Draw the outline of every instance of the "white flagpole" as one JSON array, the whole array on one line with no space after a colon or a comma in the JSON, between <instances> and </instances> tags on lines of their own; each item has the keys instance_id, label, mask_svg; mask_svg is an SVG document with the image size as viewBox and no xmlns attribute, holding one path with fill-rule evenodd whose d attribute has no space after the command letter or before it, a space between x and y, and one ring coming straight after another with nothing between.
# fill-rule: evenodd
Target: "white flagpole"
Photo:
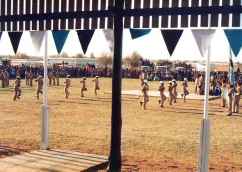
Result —
<instances>
[{"instance_id":1,"label":"white flagpole","mask_svg":"<svg viewBox=\"0 0 242 172\"><path fill-rule=\"evenodd\" d=\"M208 118L208 111L209 97L209 93L210 75L210 45L207 50L206 70L206 76L205 87L204 106L204 113L202 122L201 126L200 145L200 149L199 168L199 172L208 172L208 167L209 161L208 163L209 151L209 146L210 128L210 122Z\"/></svg>"},{"instance_id":2,"label":"white flagpole","mask_svg":"<svg viewBox=\"0 0 242 172\"><path fill-rule=\"evenodd\" d=\"M230 47L230 55L229 68L229 78L230 82L233 81L233 83L232 83L234 86L234 80L233 80L234 74L234 72L233 74L234 70L233 65L232 67L233 63L233 61L232 57L233 59L232 54L232 50ZM231 64L232 61L232 65Z\"/></svg>"},{"instance_id":3,"label":"white flagpole","mask_svg":"<svg viewBox=\"0 0 242 172\"><path fill-rule=\"evenodd\" d=\"M205 86L205 93L204 100L205 98L204 103L204 112L203 119L208 120L208 109L209 97L210 81L210 44L207 49L207 53L206 68Z\"/></svg>"},{"instance_id":4,"label":"white flagpole","mask_svg":"<svg viewBox=\"0 0 242 172\"><path fill-rule=\"evenodd\" d=\"M202 122L201 126L200 147L200 151L199 168L199 172L208 172L209 170L208 165L209 167L209 159L208 161L209 155L209 147L210 129L210 122L208 118L208 113L209 99L209 95L210 77L210 44L211 40L209 40L207 47L207 51L206 56L207 54L206 67L206 75L205 86L204 105L204 113ZM211 25L211 14L208 14L208 29L210 29ZM212 5L211 0L209 0L209 5Z\"/></svg>"},{"instance_id":5,"label":"white flagpole","mask_svg":"<svg viewBox=\"0 0 242 172\"><path fill-rule=\"evenodd\" d=\"M48 149L48 76L47 78L48 72L48 31L46 31L45 34L44 52L44 79L43 94L43 98L42 115L42 125L41 142L41 149Z\"/></svg>"}]
</instances>

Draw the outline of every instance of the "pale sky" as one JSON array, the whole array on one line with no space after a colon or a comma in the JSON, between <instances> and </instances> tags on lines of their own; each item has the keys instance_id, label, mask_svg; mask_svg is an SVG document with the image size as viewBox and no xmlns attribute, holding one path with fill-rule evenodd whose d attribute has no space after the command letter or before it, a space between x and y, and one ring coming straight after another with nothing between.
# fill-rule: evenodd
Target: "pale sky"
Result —
<instances>
[{"instance_id":1,"label":"pale sky","mask_svg":"<svg viewBox=\"0 0 242 172\"><path fill-rule=\"evenodd\" d=\"M194 38L190 29L185 29L183 34L177 45L177 46L171 58L168 52L164 41L159 29L153 29L149 34L134 40L132 40L128 29L125 29L123 36L123 57L130 55L134 52L138 52L142 56L147 59L155 60L162 59L178 60L191 61L204 61L204 59L200 54L199 50L197 46ZM211 61L216 62L228 62L230 54L229 49L229 45L223 30L217 30L212 41L211 50ZM104 35L102 30L96 30L92 39L89 45L86 55L89 56L92 52L97 58L103 54L111 54L111 51L109 47L109 43L106 39ZM29 32L24 32L22 37L20 43L18 50L19 53L24 53L31 56L34 55L43 56L44 52L44 42L43 40L40 52L37 52L32 44ZM72 56L79 54L83 54L83 52L76 33L75 31L70 31L62 52L64 52ZM0 55L14 55L14 53L7 32L4 32L0 41ZM57 55L57 53L54 42L51 32L49 32L48 41L48 55ZM241 50L236 61L238 60L242 63L242 52Z\"/></svg>"}]
</instances>

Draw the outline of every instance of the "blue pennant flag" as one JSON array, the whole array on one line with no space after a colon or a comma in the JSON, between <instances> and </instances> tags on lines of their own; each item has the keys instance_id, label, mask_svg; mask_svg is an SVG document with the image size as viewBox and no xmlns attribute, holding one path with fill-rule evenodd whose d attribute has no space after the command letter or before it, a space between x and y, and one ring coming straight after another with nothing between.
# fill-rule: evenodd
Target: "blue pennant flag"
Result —
<instances>
[{"instance_id":1,"label":"blue pennant flag","mask_svg":"<svg viewBox=\"0 0 242 172\"><path fill-rule=\"evenodd\" d=\"M77 32L79 40L83 50L84 54L85 54L88 48L90 42L92 38L95 31L96 30L78 30Z\"/></svg>"},{"instance_id":2,"label":"blue pennant flag","mask_svg":"<svg viewBox=\"0 0 242 172\"><path fill-rule=\"evenodd\" d=\"M17 52L17 50L22 36L23 32L8 32L9 37L13 48L15 55Z\"/></svg>"},{"instance_id":3,"label":"blue pennant flag","mask_svg":"<svg viewBox=\"0 0 242 172\"><path fill-rule=\"evenodd\" d=\"M151 29L130 29L131 38L134 39L136 39L145 35L149 34L151 31Z\"/></svg>"},{"instance_id":4,"label":"blue pennant flag","mask_svg":"<svg viewBox=\"0 0 242 172\"><path fill-rule=\"evenodd\" d=\"M64 45L69 33L69 31L52 31L52 33L54 40L57 50L58 53L60 54L62 50Z\"/></svg>"},{"instance_id":5,"label":"blue pennant flag","mask_svg":"<svg viewBox=\"0 0 242 172\"><path fill-rule=\"evenodd\" d=\"M229 71L228 76L229 74L229 80L231 84L235 85L236 82L234 70L234 66L232 56L232 52L236 55L234 56L238 56L239 53L242 46L242 30L234 29L227 29L229 30L224 30L226 36L230 45L230 56Z\"/></svg>"},{"instance_id":6,"label":"blue pennant flag","mask_svg":"<svg viewBox=\"0 0 242 172\"><path fill-rule=\"evenodd\" d=\"M161 30L162 35L166 44L168 50L170 54L171 55L172 55L179 40L183 32L183 30Z\"/></svg>"},{"instance_id":7,"label":"blue pennant flag","mask_svg":"<svg viewBox=\"0 0 242 172\"><path fill-rule=\"evenodd\" d=\"M242 46L242 30L236 29L227 29L229 30L224 30L225 33L229 43L232 50L236 57L238 55Z\"/></svg>"}]
</instances>

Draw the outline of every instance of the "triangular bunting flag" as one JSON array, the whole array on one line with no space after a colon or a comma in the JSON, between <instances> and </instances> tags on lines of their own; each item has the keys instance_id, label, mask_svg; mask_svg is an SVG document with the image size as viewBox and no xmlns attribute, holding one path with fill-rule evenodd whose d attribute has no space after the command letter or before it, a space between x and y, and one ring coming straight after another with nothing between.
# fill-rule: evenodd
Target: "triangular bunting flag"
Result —
<instances>
[{"instance_id":1,"label":"triangular bunting flag","mask_svg":"<svg viewBox=\"0 0 242 172\"><path fill-rule=\"evenodd\" d=\"M171 55L172 55L179 40L183 32L183 30L161 30L161 32L163 36L165 42L168 50L170 54Z\"/></svg>"},{"instance_id":2,"label":"triangular bunting flag","mask_svg":"<svg viewBox=\"0 0 242 172\"><path fill-rule=\"evenodd\" d=\"M23 33L24 32L8 32L11 43L15 54L17 53L17 51L20 41L21 37Z\"/></svg>"},{"instance_id":3,"label":"triangular bunting flag","mask_svg":"<svg viewBox=\"0 0 242 172\"><path fill-rule=\"evenodd\" d=\"M236 57L238 55L242 46L242 30L234 29L227 29L229 30L224 30L224 31L229 43L232 50Z\"/></svg>"},{"instance_id":4,"label":"triangular bunting flag","mask_svg":"<svg viewBox=\"0 0 242 172\"><path fill-rule=\"evenodd\" d=\"M145 35L149 34L151 31L151 29L130 29L131 38L134 39L136 39Z\"/></svg>"},{"instance_id":5,"label":"triangular bunting flag","mask_svg":"<svg viewBox=\"0 0 242 172\"><path fill-rule=\"evenodd\" d=\"M90 42L95 31L96 30L78 30L77 32L79 40L83 50L84 54L85 54L88 48Z\"/></svg>"},{"instance_id":6,"label":"triangular bunting flag","mask_svg":"<svg viewBox=\"0 0 242 172\"><path fill-rule=\"evenodd\" d=\"M69 31L52 31L52 33L56 47L58 53L60 54L62 50L64 45L69 33Z\"/></svg>"},{"instance_id":7,"label":"triangular bunting flag","mask_svg":"<svg viewBox=\"0 0 242 172\"><path fill-rule=\"evenodd\" d=\"M114 41L113 30L109 29L105 30L103 30L104 35L109 45L110 51L113 52L114 48Z\"/></svg>"},{"instance_id":8,"label":"triangular bunting flag","mask_svg":"<svg viewBox=\"0 0 242 172\"><path fill-rule=\"evenodd\" d=\"M45 32L39 31L31 31L30 34L34 48L35 48L35 50L39 52L42 44L43 39L45 35Z\"/></svg>"},{"instance_id":9,"label":"triangular bunting flag","mask_svg":"<svg viewBox=\"0 0 242 172\"><path fill-rule=\"evenodd\" d=\"M192 30L193 35L195 39L199 49L202 56L202 57L206 57L206 54L208 50L208 48L211 44L211 41L213 36L215 32L215 30Z\"/></svg>"}]
</instances>

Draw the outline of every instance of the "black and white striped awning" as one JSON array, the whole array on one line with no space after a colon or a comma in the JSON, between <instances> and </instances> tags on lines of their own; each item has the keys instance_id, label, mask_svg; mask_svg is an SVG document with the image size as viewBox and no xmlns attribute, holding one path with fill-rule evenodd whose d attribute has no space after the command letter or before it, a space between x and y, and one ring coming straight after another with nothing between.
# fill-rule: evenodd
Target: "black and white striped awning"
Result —
<instances>
[{"instance_id":1,"label":"black and white striped awning","mask_svg":"<svg viewBox=\"0 0 242 172\"><path fill-rule=\"evenodd\" d=\"M113 28L113 15L115 15L114 0L0 0L0 10L1 14L0 19L0 30L5 31L43 30L59 30L82 29L102 29ZM175 28L198 27L208 27L208 16L211 15L211 27L241 27L242 25L241 8L242 0L211 0L211 4L209 4L209 0L125 0L125 6L122 12L124 19L124 28Z\"/></svg>"}]
</instances>

